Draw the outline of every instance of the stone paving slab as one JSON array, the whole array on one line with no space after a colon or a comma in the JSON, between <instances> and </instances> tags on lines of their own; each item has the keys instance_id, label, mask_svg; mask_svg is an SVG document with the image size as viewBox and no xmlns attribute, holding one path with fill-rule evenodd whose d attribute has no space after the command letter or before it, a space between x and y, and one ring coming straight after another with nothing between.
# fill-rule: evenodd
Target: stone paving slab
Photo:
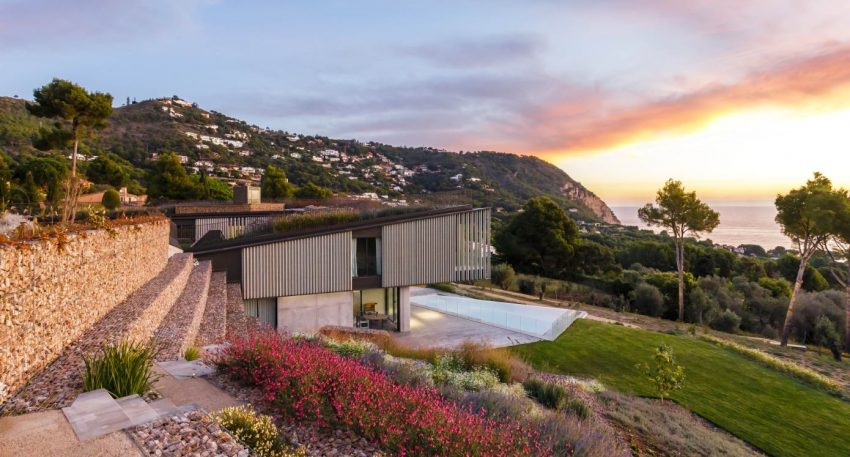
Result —
<instances>
[{"instance_id":1,"label":"stone paving slab","mask_svg":"<svg viewBox=\"0 0 850 457\"><path fill-rule=\"evenodd\" d=\"M15 416L0 417L0 457L48 456L77 457L142 457L142 453L125 432L115 432L83 442L79 441L61 410L50 410L41 412Z\"/></svg>"},{"instance_id":2,"label":"stone paving slab","mask_svg":"<svg viewBox=\"0 0 850 457\"><path fill-rule=\"evenodd\" d=\"M156 364L173 377L179 379L186 379L209 375L215 372L215 368L206 364L199 360L190 361L182 360L178 360L174 361L161 361Z\"/></svg>"},{"instance_id":3,"label":"stone paving slab","mask_svg":"<svg viewBox=\"0 0 850 457\"><path fill-rule=\"evenodd\" d=\"M162 375L155 382L154 387L157 392L177 405L196 404L205 411L214 412L226 407L238 406L244 403L203 378L194 378L178 379L169 375L163 368L155 365L155 370Z\"/></svg>"},{"instance_id":4,"label":"stone paving slab","mask_svg":"<svg viewBox=\"0 0 850 457\"><path fill-rule=\"evenodd\" d=\"M82 394L75 400L71 406L61 409L80 441L84 441L129 427L133 422L118 402L113 399L105 389L100 389Z\"/></svg>"},{"instance_id":5,"label":"stone paving slab","mask_svg":"<svg viewBox=\"0 0 850 457\"><path fill-rule=\"evenodd\" d=\"M130 395L132 396L123 397L115 400L130 419L132 425L140 425L158 418L159 416L158 412L151 407L146 401L137 395Z\"/></svg>"}]
</instances>

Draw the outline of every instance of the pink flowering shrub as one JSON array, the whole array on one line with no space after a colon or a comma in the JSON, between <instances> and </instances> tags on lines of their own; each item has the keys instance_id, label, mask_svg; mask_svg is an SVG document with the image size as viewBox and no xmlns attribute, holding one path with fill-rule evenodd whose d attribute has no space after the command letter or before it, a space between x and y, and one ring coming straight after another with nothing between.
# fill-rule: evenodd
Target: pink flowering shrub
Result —
<instances>
[{"instance_id":1,"label":"pink flowering shrub","mask_svg":"<svg viewBox=\"0 0 850 457\"><path fill-rule=\"evenodd\" d=\"M262 389L266 398L292 418L315 421L321 425L346 427L401 456L549 456L545 443L537 434L514 421L488 419L482 414L462 407L441 397L435 389L397 385L386 376L354 360L337 355L314 342L285 339L270 330L234 338L231 345L222 355L221 366L226 373Z\"/></svg>"}]
</instances>

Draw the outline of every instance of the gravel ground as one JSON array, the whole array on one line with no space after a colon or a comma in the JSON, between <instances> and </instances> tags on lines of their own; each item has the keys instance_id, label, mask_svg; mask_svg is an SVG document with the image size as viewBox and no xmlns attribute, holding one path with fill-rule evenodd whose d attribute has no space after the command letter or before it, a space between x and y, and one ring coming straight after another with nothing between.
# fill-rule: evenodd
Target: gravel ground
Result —
<instances>
[{"instance_id":1,"label":"gravel ground","mask_svg":"<svg viewBox=\"0 0 850 457\"><path fill-rule=\"evenodd\" d=\"M313 457L332 456L340 457L344 456L353 457L380 457L388 455L380 451L378 446L362 438L347 430L321 428L312 424L292 422L275 413L273 408L263 399L259 391L254 388L241 386L224 375L217 373L205 378L210 382L229 393L238 399L252 404L258 412L272 416L279 427L283 437L293 445L306 447L309 455Z\"/></svg>"},{"instance_id":2,"label":"gravel ground","mask_svg":"<svg viewBox=\"0 0 850 457\"><path fill-rule=\"evenodd\" d=\"M226 329L227 305L227 295L226 272L214 272L211 277L206 305L195 345L200 347L219 342L224 338Z\"/></svg>"},{"instance_id":3,"label":"gravel ground","mask_svg":"<svg viewBox=\"0 0 850 457\"><path fill-rule=\"evenodd\" d=\"M171 281L183 272L187 262L191 262L191 256L173 256L162 272L110 311L105 316L62 352L59 357L32 378L27 385L0 407L0 413L26 413L69 406L82 390L82 373L84 369L84 357L95 353L105 345L117 342L121 339L150 304Z\"/></svg>"},{"instance_id":4,"label":"gravel ground","mask_svg":"<svg viewBox=\"0 0 850 457\"><path fill-rule=\"evenodd\" d=\"M191 274L184 290L157 330L153 338L158 347L157 360L175 360L183 356L185 349L194 344L203 313L209 288L212 268L211 262L205 261L196 266Z\"/></svg>"},{"instance_id":5,"label":"gravel ground","mask_svg":"<svg viewBox=\"0 0 850 457\"><path fill-rule=\"evenodd\" d=\"M249 456L249 450L239 443L227 432L200 410L195 410L157 420L145 425L131 429L130 434L142 450L149 456L164 456L168 457L187 456L212 457L212 456L245 457Z\"/></svg>"}]
</instances>

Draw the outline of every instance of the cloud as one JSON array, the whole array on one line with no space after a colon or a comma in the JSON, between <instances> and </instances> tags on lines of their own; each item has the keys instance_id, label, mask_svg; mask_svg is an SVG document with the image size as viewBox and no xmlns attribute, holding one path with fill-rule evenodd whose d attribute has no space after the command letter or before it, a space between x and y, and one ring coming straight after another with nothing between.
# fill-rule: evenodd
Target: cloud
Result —
<instances>
[{"instance_id":1,"label":"cloud","mask_svg":"<svg viewBox=\"0 0 850 457\"><path fill-rule=\"evenodd\" d=\"M817 53L798 57L752 73L735 83L709 85L691 92L628 106L617 106L615 96L586 97L581 100L567 100L546 106L529 115L524 124L527 136L532 138L530 148L539 151L589 151L603 149L667 133L682 133L692 131L725 114L765 106L793 107L804 104L843 101L829 98L838 90L850 88L850 45L829 46Z\"/></svg>"},{"instance_id":2,"label":"cloud","mask_svg":"<svg viewBox=\"0 0 850 457\"><path fill-rule=\"evenodd\" d=\"M145 1L141 0L85 0L73 1L51 0L11 0L0 5L0 52L20 48L49 47L67 47L83 44L103 44L114 42L149 40L163 34L186 29L194 26L193 12L200 2L193 0L180 1L160 0Z\"/></svg>"},{"instance_id":3,"label":"cloud","mask_svg":"<svg viewBox=\"0 0 850 457\"><path fill-rule=\"evenodd\" d=\"M486 67L511 64L518 62L533 59L544 49L543 43L538 37L530 35L513 35L474 39L455 39L450 42L445 41L420 45L403 49L403 54L421 59L430 64L454 68Z\"/></svg>"}]
</instances>

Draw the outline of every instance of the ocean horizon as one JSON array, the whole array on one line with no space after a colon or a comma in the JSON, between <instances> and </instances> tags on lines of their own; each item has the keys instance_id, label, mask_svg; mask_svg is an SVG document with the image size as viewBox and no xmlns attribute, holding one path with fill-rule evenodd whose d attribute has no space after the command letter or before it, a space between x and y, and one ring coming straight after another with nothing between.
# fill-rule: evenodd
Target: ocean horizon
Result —
<instances>
[{"instance_id":1,"label":"ocean horizon","mask_svg":"<svg viewBox=\"0 0 850 457\"><path fill-rule=\"evenodd\" d=\"M708 239L715 243L736 246L743 244L757 244L768 250L778 246L789 248L793 247L789 238L782 234L780 226L775 222L776 210L774 206L763 205L721 206L712 206L720 215L720 224L712 233L703 233L700 239ZM638 206L616 206L611 208L623 225L634 226L659 232L664 229L657 227L649 227L638 218Z\"/></svg>"}]
</instances>

